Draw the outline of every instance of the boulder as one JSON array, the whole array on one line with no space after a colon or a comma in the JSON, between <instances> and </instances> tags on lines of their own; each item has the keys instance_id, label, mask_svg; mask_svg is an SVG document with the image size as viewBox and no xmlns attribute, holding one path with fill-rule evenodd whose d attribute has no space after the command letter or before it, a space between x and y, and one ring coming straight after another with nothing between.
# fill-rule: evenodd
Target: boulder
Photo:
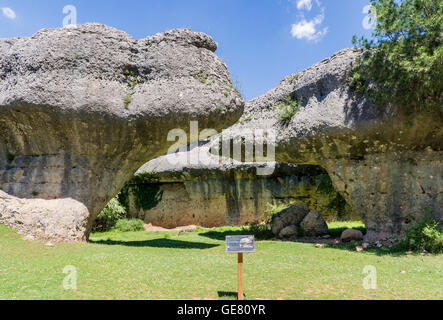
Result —
<instances>
[{"instance_id":1,"label":"boulder","mask_svg":"<svg viewBox=\"0 0 443 320\"><path fill-rule=\"evenodd\" d=\"M226 66L214 53L218 45L208 35L186 29L173 30L139 40L121 31L99 24L84 24L74 28L44 29L30 37L7 39L0 39L0 189L21 203L32 203L35 209L32 213L18 208L14 214L24 224L19 226L5 211L0 211L0 223L19 228L21 232L33 234L35 229L40 229L43 236L63 240L86 240L97 215L144 163L166 153L173 142L168 142L168 133L174 129L183 129L193 143L199 137L190 134L190 121L197 121L200 129L212 128L219 131L236 122L243 112L244 103L240 94L234 89ZM78 214L71 228L81 227L80 231L72 232L57 224L66 211L70 216ZM44 201L56 200L66 209L58 211L51 203L49 212ZM6 201L0 198L0 206ZM85 218L85 207L88 212Z\"/></svg>"},{"instance_id":2,"label":"boulder","mask_svg":"<svg viewBox=\"0 0 443 320\"><path fill-rule=\"evenodd\" d=\"M279 235L280 233L285 227L293 225L295 226L300 224L304 217L309 213L309 208L305 203L300 205L294 205L287 208L276 214L272 217L271 226L272 233L275 235Z\"/></svg>"},{"instance_id":3,"label":"boulder","mask_svg":"<svg viewBox=\"0 0 443 320\"><path fill-rule=\"evenodd\" d=\"M0 190L0 214L2 223L15 228L21 233L26 235L25 240L34 240L38 239L43 240L70 241L73 239L84 240L86 235L84 233L87 226L89 212L85 205L80 202L73 199L56 199L52 200L34 199L21 199L7 194Z\"/></svg>"},{"instance_id":4,"label":"boulder","mask_svg":"<svg viewBox=\"0 0 443 320\"><path fill-rule=\"evenodd\" d=\"M304 236L313 236L315 237L324 235L328 234L328 227L325 221L318 211L310 211L302 221L299 226L302 228Z\"/></svg>"},{"instance_id":5,"label":"boulder","mask_svg":"<svg viewBox=\"0 0 443 320\"><path fill-rule=\"evenodd\" d=\"M363 234L361 231L354 229L347 229L343 231L340 237L341 242L359 241L363 240Z\"/></svg>"},{"instance_id":6,"label":"boulder","mask_svg":"<svg viewBox=\"0 0 443 320\"><path fill-rule=\"evenodd\" d=\"M279 232L278 237L281 238L289 238L296 237L297 235L297 228L295 225L291 225L284 228Z\"/></svg>"}]
</instances>

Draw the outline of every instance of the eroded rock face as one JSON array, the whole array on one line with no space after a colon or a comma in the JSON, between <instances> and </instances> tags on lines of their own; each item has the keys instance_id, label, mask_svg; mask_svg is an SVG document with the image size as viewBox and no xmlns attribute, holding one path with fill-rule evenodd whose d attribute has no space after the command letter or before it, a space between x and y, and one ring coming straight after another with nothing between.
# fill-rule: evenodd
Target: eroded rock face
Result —
<instances>
[{"instance_id":1,"label":"eroded rock face","mask_svg":"<svg viewBox=\"0 0 443 320\"><path fill-rule=\"evenodd\" d=\"M185 29L170 31L140 40L118 30L100 24L85 24L75 28L45 29L28 38L0 39L0 189L19 202L37 209L32 212L14 208L16 221L25 221L19 228L25 234L39 228L35 221L42 220L43 234L56 240L85 240L96 215L142 164L165 153L171 143L166 141L170 129L179 128L189 132L189 121L198 120L200 128L212 128L220 130L236 121L242 113L244 103L240 95L232 87L228 71L225 65L214 53L217 44L208 36ZM71 216L78 214L80 232L58 235L53 224L59 223L50 212L62 213L52 207L48 212L45 208L49 199L57 199L58 203L72 211ZM13 227L18 226L4 209L0 214L0 222ZM0 197L0 205L5 204L5 197ZM84 207L89 213L85 218Z\"/></svg>"},{"instance_id":2,"label":"eroded rock face","mask_svg":"<svg viewBox=\"0 0 443 320\"><path fill-rule=\"evenodd\" d=\"M329 208L332 196L318 191L318 180L326 174L324 170L316 166L309 166L274 163L244 163L231 159L217 157L209 153L213 142L201 143L190 151L178 152L157 158L147 163L137 171L140 175L144 172L152 175L151 184L138 184L133 186L129 183L128 195L126 203L130 215L157 226L169 228L192 224L210 227L229 225L243 225L255 223L267 222L270 205L308 204L312 210L318 210L327 219L349 219L357 217L348 205L339 211ZM144 188L151 199L145 208L140 207L137 193ZM272 174L259 175L260 169L272 168Z\"/></svg>"},{"instance_id":3,"label":"eroded rock face","mask_svg":"<svg viewBox=\"0 0 443 320\"><path fill-rule=\"evenodd\" d=\"M246 128L274 128L276 132L276 161L286 163L320 165L327 170L336 188L346 200L361 216L367 227L366 240L375 240L382 239L390 235L401 233L412 220L423 214L423 210L428 209L443 223L442 178L442 154L443 128L441 118L415 114L407 115L401 110L389 106L377 107L371 104L367 97L355 95L348 85L353 63L358 54L351 49L346 49L300 73L285 77L278 86L262 96L248 102L245 112L239 123L230 128L233 132ZM283 120L281 106L287 105L288 96L291 101L299 101L300 108L290 119Z\"/></svg>"}]
</instances>

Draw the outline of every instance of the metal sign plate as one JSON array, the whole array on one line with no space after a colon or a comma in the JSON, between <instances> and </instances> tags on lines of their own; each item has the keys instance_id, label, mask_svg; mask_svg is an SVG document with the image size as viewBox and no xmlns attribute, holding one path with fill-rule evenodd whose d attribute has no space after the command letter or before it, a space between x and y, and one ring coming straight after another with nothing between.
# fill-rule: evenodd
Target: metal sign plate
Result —
<instances>
[{"instance_id":1,"label":"metal sign plate","mask_svg":"<svg viewBox=\"0 0 443 320\"><path fill-rule=\"evenodd\" d=\"M242 235L238 236L226 236L226 252L229 253L254 253L255 251L255 239L253 235Z\"/></svg>"}]
</instances>

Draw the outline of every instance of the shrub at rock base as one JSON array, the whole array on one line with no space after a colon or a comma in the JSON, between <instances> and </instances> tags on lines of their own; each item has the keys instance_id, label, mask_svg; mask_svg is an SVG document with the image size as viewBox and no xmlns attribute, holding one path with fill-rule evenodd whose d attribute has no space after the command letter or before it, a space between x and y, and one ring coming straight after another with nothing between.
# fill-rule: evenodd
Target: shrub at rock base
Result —
<instances>
[{"instance_id":1,"label":"shrub at rock base","mask_svg":"<svg viewBox=\"0 0 443 320\"><path fill-rule=\"evenodd\" d=\"M425 216L419 219L405 231L404 239L400 240L397 245L398 246L404 249L414 251L421 251L425 250L431 253L443 253L443 232L442 228L437 221L433 218L431 214L427 213Z\"/></svg>"},{"instance_id":2,"label":"shrub at rock base","mask_svg":"<svg viewBox=\"0 0 443 320\"><path fill-rule=\"evenodd\" d=\"M120 204L117 198L113 198L107 205L100 213L97 217L93 227L93 231L105 231L109 230L115 226L118 220L124 218L126 215L126 211L124 207Z\"/></svg>"},{"instance_id":3,"label":"shrub at rock base","mask_svg":"<svg viewBox=\"0 0 443 320\"><path fill-rule=\"evenodd\" d=\"M117 221L117 222L114 229L123 232L140 231L144 230L144 226L143 228L144 223L142 220L138 219L121 219Z\"/></svg>"}]
</instances>

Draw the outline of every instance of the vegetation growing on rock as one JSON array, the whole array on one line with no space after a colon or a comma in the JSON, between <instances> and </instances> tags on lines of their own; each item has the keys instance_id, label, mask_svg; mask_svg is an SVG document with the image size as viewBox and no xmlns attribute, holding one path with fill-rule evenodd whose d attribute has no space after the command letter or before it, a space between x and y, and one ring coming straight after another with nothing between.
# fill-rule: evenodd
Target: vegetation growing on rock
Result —
<instances>
[{"instance_id":1,"label":"vegetation growing on rock","mask_svg":"<svg viewBox=\"0 0 443 320\"><path fill-rule=\"evenodd\" d=\"M392 104L416 111L435 111L441 114L443 106L443 83L440 78L443 73L443 45L442 41L443 15L443 1L415 0L393 1L371 0L372 7L376 12L376 26L373 34L374 40L353 38L353 43L364 51L353 71L352 86L355 90L361 93L369 93L374 103L378 105Z\"/></svg>"},{"instance_id":2,"label":"vegetation growing on rock","mask_svg":"<svg viewBox=\"0 0 443 320\"><path fill-rule=\"evenodd\" d=\"M290 96L287 96L284 103L279 106L280 110L282 111L281 116L281 120L284 122L290 122L293 117L297 112L299 109L301 104L301 100L297 100L295 97L295 99L289 95Z\"/></svg>"}]
</instances>

